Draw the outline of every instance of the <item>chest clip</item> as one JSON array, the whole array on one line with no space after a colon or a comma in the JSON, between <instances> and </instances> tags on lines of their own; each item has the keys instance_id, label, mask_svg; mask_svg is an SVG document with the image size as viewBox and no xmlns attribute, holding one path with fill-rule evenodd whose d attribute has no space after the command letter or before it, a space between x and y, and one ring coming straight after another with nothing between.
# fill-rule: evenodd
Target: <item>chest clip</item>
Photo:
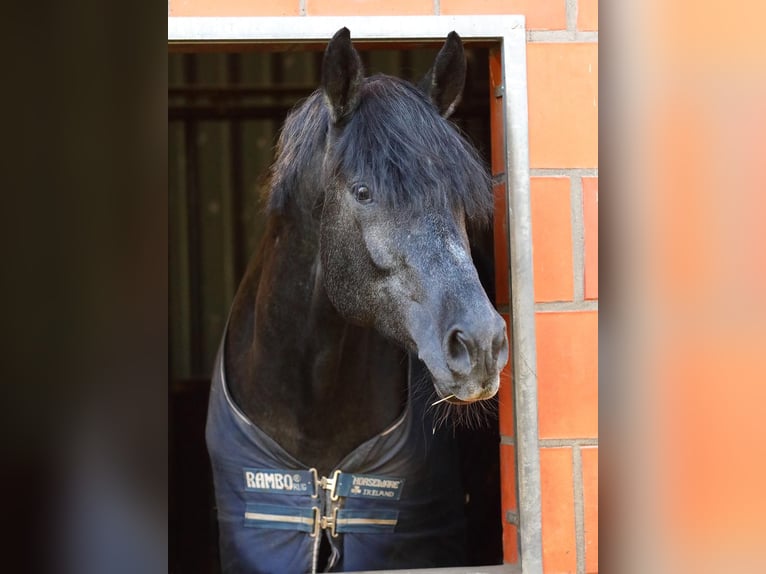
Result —
<instances>
[{"instance_id":1,"label":"chest clip","mask_svg":"<svg viewBox=\"0 0 766 574\"><path fill-rule=\"evenodd\" d=\"M313 468L310 470L314 476L315 486L315 492L312 498L318 498L318 493L320 488L327 490L329 493L331 501L336 501L340 498L337 493L338 479L341 473L341 470L335 470L331 477L323 477L319 478L317 470Z\"/></svg>"},{"instance_id":2,"label":"chest clip","mask_svg":"<svg viewBox=\"0 0 766 574\"><path fill-rule=\"evenodd\" d=\"M339 509L337 507L333 509L331 516L322 516L318 507L313 507L314 515L314 527L310 536L315 539L321 530L329 530L332 537L337 539L338 535L336 531L337 521L337 517Z\"/></svg>"}]
</instances>

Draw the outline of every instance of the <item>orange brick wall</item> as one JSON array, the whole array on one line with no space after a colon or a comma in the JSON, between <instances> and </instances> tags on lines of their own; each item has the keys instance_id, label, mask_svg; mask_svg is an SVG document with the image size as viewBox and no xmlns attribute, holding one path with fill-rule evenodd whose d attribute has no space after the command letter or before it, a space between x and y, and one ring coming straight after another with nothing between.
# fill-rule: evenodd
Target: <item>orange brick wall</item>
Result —
<instances>
[{"instance_id":1,"label":"orange brick wall","mask_svg":"<svg viewBox=\"0 0 766 574\"><path fill-rule=\"evenodd\" d=\"M598 346L598 6L595 0L573 0L557 2L486 2L463 2L477 8L485 5L494 9L504 6L519 7L527 16L528 40L527 47L532 230L538 355L538 418L541 453L543 560L545 573L598 573L598 397L597 376ZM512 459L515 453L512 390L508 383L500 390L501 436L505 561L514 563L518 558L517 531L517 497ZM492 170L497 184L495 188L496 219L495 223L496 269L507 269L507 249L504 243L507 230L502 148L502 101L493 100L490 115L493 126ZM497 273L497 304L507 313L510 304L506 274ZM499 52L495 51L490 56L490 76L493 88L501 83Z\"/></svg>"},{"instance_id":2,"label":"orange brick wall","mask_svg":"<svg viewBox=\"0 0 766 574\"><path fill-rule=\"evenodd\" d=\"M598 306L598 4L596 0L278 0L266 2L237 0L169 0L169 16L261 16L464 14L523 14L527 17L530 168L538 358L539 420L542 490L543 566L546 574L565 573L580 574L598 572L598 422L597 418ZM500 391L501 467L505 562L513 563L518 560L517 528L518 520L512 390L506 381ZM493 132L492 169L496 179L496 269L507 269L506 218L501 101L493 98L490 109ZM508 321L509 306L507 277L498 271L497 304ZM490 55L490 75L493 86L500 84L499 52Z\"/></svg>"}]
</instances>

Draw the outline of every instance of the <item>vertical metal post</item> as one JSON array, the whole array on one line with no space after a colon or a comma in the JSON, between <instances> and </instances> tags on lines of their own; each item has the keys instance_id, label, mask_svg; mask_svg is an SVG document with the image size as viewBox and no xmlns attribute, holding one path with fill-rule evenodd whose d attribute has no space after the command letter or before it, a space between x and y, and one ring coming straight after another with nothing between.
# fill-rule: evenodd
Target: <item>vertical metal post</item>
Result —
<instances>
[{"instance_id":1,"label":"vertical metal post","mask_svg":"<svg viewBox=\"0 0 766 574\"><path fill-rule=\"evenodd\" d=\"M520 557L524 574L542 574L541 494L537 404L536 337L530 201L527 88L526 73L526 37L524 23L519 23L505 33L502 46L502 63L504 87L505 153L506 162L509 235L509 259L511 283L511 299L513 366L519 513Z\"/></svg>"}]
</instances>

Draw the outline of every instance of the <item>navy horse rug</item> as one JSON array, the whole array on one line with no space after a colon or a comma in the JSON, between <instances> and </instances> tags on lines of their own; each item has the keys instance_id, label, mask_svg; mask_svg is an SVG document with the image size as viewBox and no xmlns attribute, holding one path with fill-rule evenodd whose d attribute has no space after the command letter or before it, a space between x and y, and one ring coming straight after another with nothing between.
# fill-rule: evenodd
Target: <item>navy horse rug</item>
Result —
<instances>
[{"instance_id":1,"label":"navy horse rug","mask_svg":"<svg viewBox=\"0 0 766 574\"><path fill-rule=\"evenodd\" d=\"M356 448L327 477L295 459L256 426L234 405L227 391L225 373L219 356L213 380L207 426L207 441L213 467L221 544L220 549L223 572L232 573L258 572L276 574L317 572L321 537L325 537L332 547L329 562L318 571L344 571L363 570L382 564L391 569L463 564L465 542L462 486L456 469L456 448L448 433L433 433L433 418L418 395L411 397L402 416L391 427Z\"/></svg>"}]
</instances>

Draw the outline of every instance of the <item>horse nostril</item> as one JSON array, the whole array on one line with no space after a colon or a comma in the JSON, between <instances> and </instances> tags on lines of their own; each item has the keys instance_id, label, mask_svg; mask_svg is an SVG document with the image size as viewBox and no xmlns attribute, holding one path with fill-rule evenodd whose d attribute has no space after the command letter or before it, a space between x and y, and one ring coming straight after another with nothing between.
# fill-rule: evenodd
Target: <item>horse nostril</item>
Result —
<instances>
[{"instance_id":1,"label":"horse nostril","mask_svg":"<svg viewBox=\"0 0 766 574\"><path fill-rule=\"evenodd\" d=\"M505 332L505 327L498 335L496 335L492 342L492 351L493 369L502 370L508 362L508 355L509 351L508 344L508 338Z\"/></svg>"},{"instance_id":2,"label":"horse nostril","mask_svg":"<svg viewBox=\"0 0 766 574\"><path fill-rule=\"evenodd\" d=\"M492 358L496 365L501 368L507 363L508 358L509 346L504 323L501 330L497 332L492 341Z\"/></svg>"},{"instance_id":3,"label":"horse nostril","mask_svg":"<svg viewBox=\"0 0 766 574\"><path fill-rule=\"evenodd\" d=\"M472 346L469 338L459 329L454 329L448 335L446 340L447 360L447 364L451 371L456 374L467 375L471 372L472 366L471 354Z\"/></svg>"}]
</instances>

